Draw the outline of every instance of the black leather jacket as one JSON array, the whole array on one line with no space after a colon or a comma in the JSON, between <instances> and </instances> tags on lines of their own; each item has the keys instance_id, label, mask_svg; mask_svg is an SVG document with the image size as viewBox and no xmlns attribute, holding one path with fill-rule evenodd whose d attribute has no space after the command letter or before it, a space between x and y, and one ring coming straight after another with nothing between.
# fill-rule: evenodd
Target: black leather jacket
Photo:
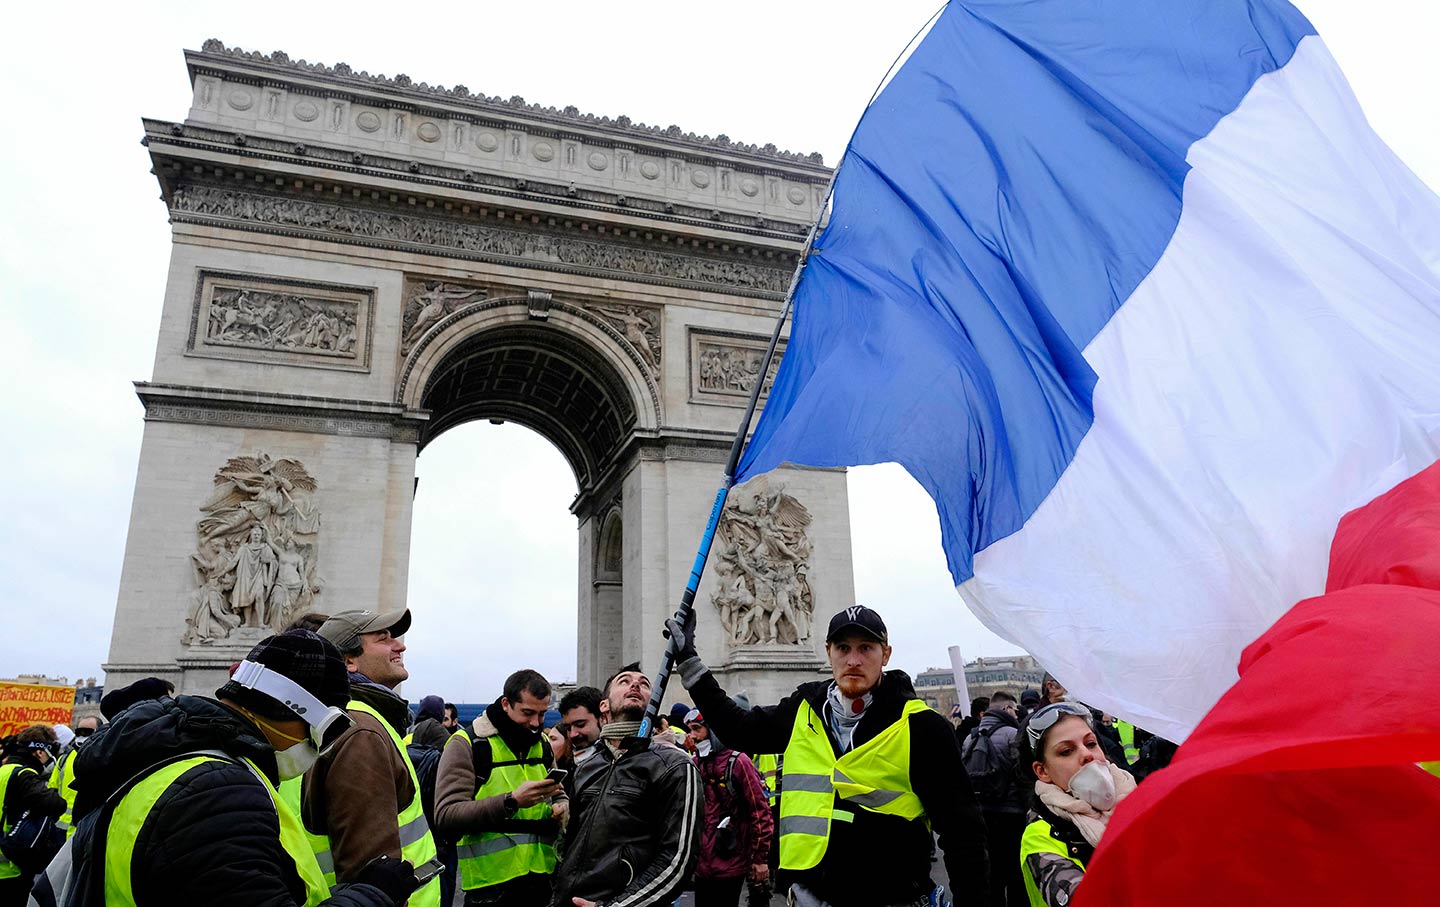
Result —
<instances>
[{"instance_id":1,"label":"black leather jacket","mask_svg":"<svg viewBox=\"0 0 1440 907\"><path fill-rule=\"evenodd\" d=\"M573 813L567 833L564 858L553 875L555 907L571 907L573 897L581 897L607 907L646 907L671 904L692 872L698 858L703 806L703 787L698 771L687 754L675 746L632 738L624 741L618 757L603 740L597 753L579 766L574 780Z\"/></svg>"}]
</instances>

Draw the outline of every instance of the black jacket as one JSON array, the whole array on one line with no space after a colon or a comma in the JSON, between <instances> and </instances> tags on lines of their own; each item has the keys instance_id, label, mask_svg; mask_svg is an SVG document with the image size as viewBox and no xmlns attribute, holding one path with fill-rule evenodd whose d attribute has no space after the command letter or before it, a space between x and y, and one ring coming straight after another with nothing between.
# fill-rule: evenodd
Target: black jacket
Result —
<instances>
[{"instance_id":1,"label":"black jacket","mask_svg":"<svg viewBox=\"0 0 1440 907\"><path fill-rule=\"evenodd\" d=\"M854 822L832 822L830 840L821 863L813 869L781 874L802 883L817 896L840 907L879 907L915 901L935 888L930 879L930 833L923 820L911 820L857 809ZM984 903L989 884L985 826L960 757L955 734L948 720L928 709L910 717L911 751L909 778L944 851L946 868L956 890L974 894L974 903ZM804 684L777 706L742 709L720 687L709 671L688 687L696 706L729 745L746 752L782 753L788 743L801 702L806 702L822 716L831 680ZM905 701L917 698L908 675L901 671L888 671L875 689L872 702L854 731L853 744L857 748L900 719ZM828 739L838 758L840 748L826 722ZM784 780L781 776L781 801L783 806Z\"/></svg>"},{"instance_id":2,"label":"black jacket","mask_svg":"<svg viewBox=\"0 0 1440 907\"><path fill-rule=\"evenodd\" d=\"M280 844L277 810L269 792L244 764L210 761L185 771L162 793L127 849L131 852L131 887L139 905L203 904L207 907L286 907L305 903L305 891L292 859ZM75 774L77 832L71 842L78 872L82 861L103 872L105 842L96 835L96 817L86 818L136 775L168 758L200 750L218 750L237 759L248 757L273 784L278 782L274 750L247 718L213 699L182 696L148 701L133 706L96 733L76 757ZM388 907L392 902L381 890L368 885L339 885L325 903L334 907ZM79 901L71 907L89 907L90 902Z\"/></svg>"},{"instance_id":3,"label":"black jacket","mask_svg":"<svg viewBox=\"0 0 1440 907\"><path fill-rule=\"evenodd\" d=\"M56 819L65 812L65 802L59 793L49 787L41 775L43 768L35 758L27 752L12 757L10 761L29 771L16 769L6 786L4 802L0 807L0 814L6 822L14 822L27 809Z\"/></svg>"},{"instance_id":4,"label":"black jacket","mask_svg":"<svg viewBox=\"0 0 1440 907\"><path fill-rule=\"evenodd\" d=\"M564 859L553 874L555 907L571 907L573 897L582 897L606 907L646 907L671 904L693 871L698 857L703 807L703 787L699 773L687 753L672 745L633 738L625 740L618 758L603 739L597 752L578 767Z\"/></svg>"}]
</instances>

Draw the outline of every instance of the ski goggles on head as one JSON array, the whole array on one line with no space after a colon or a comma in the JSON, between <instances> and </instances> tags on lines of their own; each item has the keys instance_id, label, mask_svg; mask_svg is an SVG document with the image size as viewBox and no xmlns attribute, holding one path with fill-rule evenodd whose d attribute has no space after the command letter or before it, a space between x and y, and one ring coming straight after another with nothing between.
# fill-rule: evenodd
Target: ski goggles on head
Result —
<instances>
[{"instance_id":1,"label":"ski goggles on head","mask_svg":"<svg viewBox=\"0 0 1440 907\"><path fill-rule=\"evenodd\" d=\"M1038 747L1041 737L1063 717L1072 716L1082 717L1089 724L1093 724L1093 718L1088 708L1078 703L1070 702L1060 702L1047 705L1034 712L1026 721L1026 733L1032 748Z\"/></svg>"},{"instance_id":2,"label":"ski goggles on head","mask_svg":"<svg viewBox=\"0 0 1440 907\"><path fill-rule=\"evenodd\" d=\"M309 726L309 739L318 753L323 756L333 747L354 722L344 710L326 705L293 680L256 662L247 660L241 662L231 679L242 686L254 690L280 702Z\"/></svg>"}]
</instances>

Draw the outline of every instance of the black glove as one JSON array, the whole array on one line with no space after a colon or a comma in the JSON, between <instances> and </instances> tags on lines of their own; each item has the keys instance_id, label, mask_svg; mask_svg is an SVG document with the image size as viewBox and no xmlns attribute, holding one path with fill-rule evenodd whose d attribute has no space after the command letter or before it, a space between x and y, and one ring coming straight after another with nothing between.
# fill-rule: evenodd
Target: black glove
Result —
<instances>
[{"instance_id":1,"label":"black glove","mask_svg":"<svg viewBox=\"0 0 1440 907\"><path fill-rule=\"evenodd\" d=\"M672 616L665 622L665 634L671 641L671 645L674 651L674 660L677 665L690 658L698 656L695 646L696 612L693 606L686 610L686 617L683 625Z\"/></svg>"},{"instance_id":2,"label":"black glove","mask_svg":"<svg viewBox=\"0 0 1440 907\"><path fill-rule=\"evenodd\" d=\"M355 879L356 883L370 885L380 890L397 905L403 905L412 893L420 887L416 878L413 865L409 861L394 859L385 854L372 860L363 867Z\"/></svg>"}]
</instances>

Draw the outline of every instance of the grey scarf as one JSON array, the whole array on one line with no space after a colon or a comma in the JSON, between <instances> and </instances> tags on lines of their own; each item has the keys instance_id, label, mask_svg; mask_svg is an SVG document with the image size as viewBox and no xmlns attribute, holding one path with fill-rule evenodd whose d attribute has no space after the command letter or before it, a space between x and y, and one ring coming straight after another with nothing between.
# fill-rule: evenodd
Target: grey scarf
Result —
<instances>
[{"instance_id":1,"label":"grey scarf","mask_svg":"<svg viewBox=\"0 0 1440 907\"><path fill-rule=\"evenodd\" d=\"M835 735L842 754L852 750L854 730L873 701L873 693L867 693L860 698L866 708L857 713L853 710L852 699L840 692L836 683L832 682L827 693L826 711L827 722L831 730Z\"/></svg>"}]
</instances>

